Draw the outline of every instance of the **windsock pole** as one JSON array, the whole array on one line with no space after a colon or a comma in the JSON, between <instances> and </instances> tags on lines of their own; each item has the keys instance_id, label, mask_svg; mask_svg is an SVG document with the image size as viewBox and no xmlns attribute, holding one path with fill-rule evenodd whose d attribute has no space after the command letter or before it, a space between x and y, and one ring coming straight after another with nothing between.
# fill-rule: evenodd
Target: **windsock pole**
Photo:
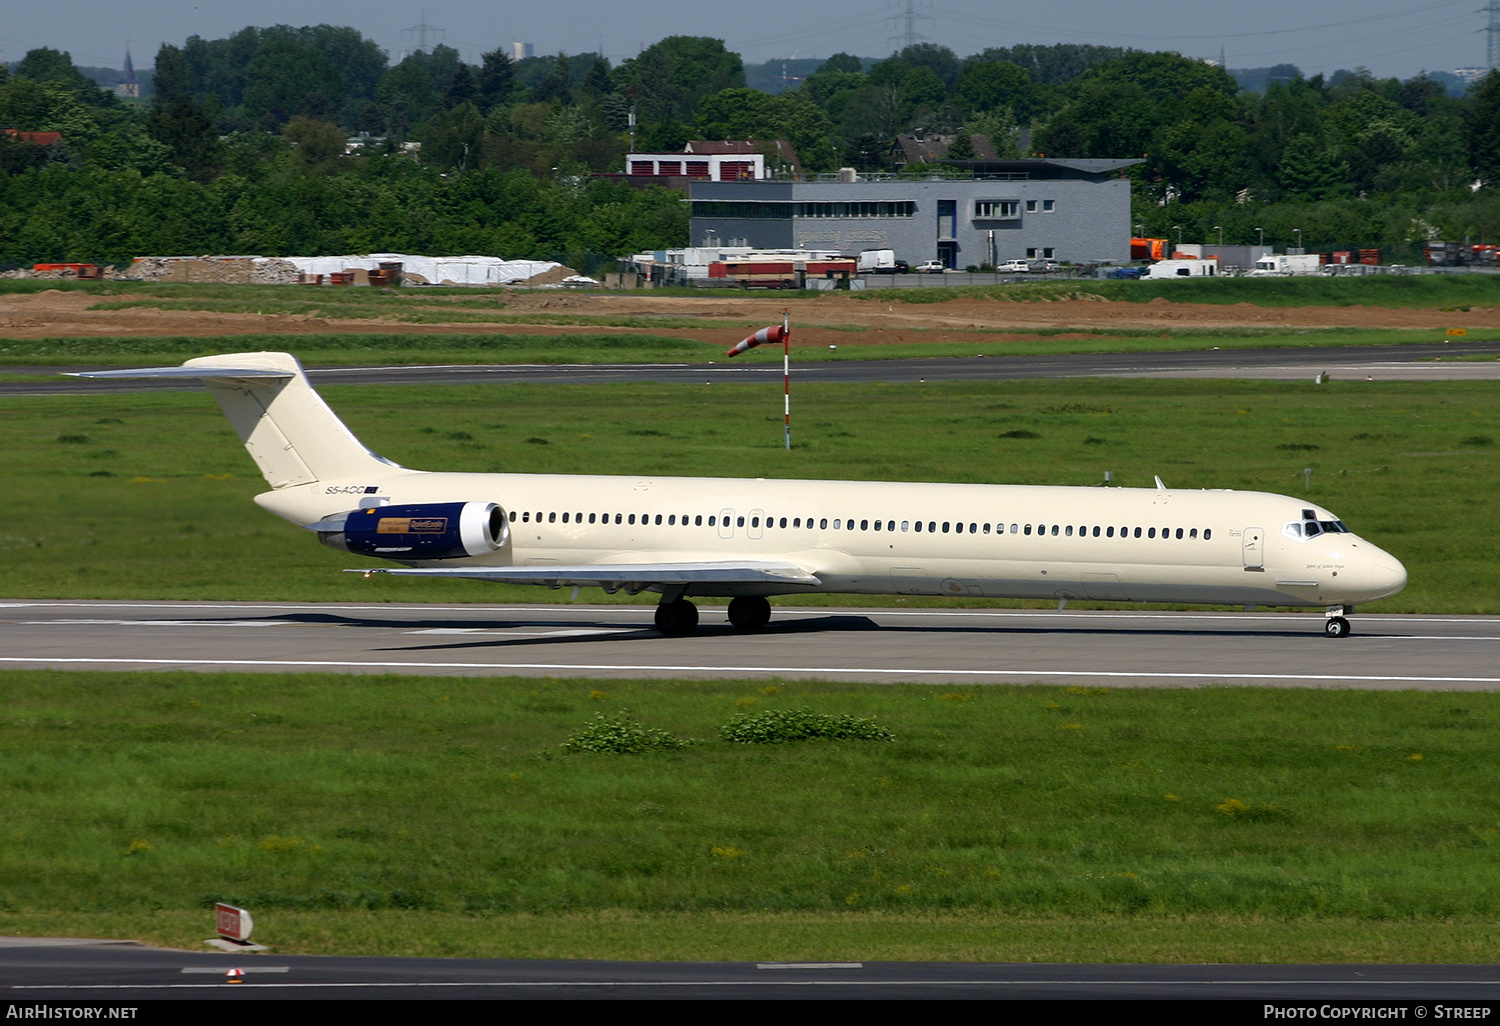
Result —
<instances>
[{"instance_id":1,"label":"windsock pole","mask_svg":"<svg viewBox=\"0 0 1500 1026\"><path fill-rule=\"evenodd\" d=\"M784 309L784 319L782 332L784 349L784 412L785 422L784 429L786 450L791 451L790 412L790 385L789 362L789 309Z\"/></svg>"},{"instance_id":2,"label":"windsock pole","mask_svg":"<svg viewBox=\"0 0 1500 1026\"><path fill-rule=\"evenodd\" d=\"M784 349L784 425L785 447L789 452L791 448L790 425L790 379L789 350L790 318L789 308L783 310L783 323L781 327L769 326L760 329L738 343L727 351L727 356L732 357L764 343L769 343L778 340L782 341Z\"/></svg>"}]
</instances>

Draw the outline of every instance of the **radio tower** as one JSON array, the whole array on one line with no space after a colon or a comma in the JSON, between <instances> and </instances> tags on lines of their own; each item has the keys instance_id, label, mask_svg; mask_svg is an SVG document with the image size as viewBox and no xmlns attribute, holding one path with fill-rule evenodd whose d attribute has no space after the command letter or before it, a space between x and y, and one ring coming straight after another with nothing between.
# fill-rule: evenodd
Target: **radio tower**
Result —
<instances>
[{"instance_id":1,"label":"radio tower","mask_svg":"<svg viewBox=\"0 0 1500 1026\"><path fill-rule=\"evenodd\" d=\"M422 19L420 24L402 30L403 42L416 41L416 49L425 53L430 53L429 38L441 43L445 36L445 31L441 28L425 24L425 6L422 10ZM403 50L403 56L413 51Z\"/></svg>"},{"instance_id":2,"label":"radio tower","mask_svg":"<svg viewBox=\"0 0 1500 1026\"><path fill-rule=\"evenodd\" d=\"M915 30L918 21L935 23L935 19L930 16L918 14L916 10L918 0L904 0L904 11L886 19L887 23L904 26L904 30L889 39L895 45L898 52L927 38ZM1500 8L1500 0L1492 0L1491 6ZM931 0L923 0L923 6L930 6Z\"/></svg>"},{"instance_id":3,"label":"radio tower","mask_svg":"<svg viewBox=\"0 0 1500 1026\"><path fill-rule=\"evenodd\" d=\"M1500 0L1490 0L1480 12L1488 14L1488 22L1485 30L1487 39L1487 51L1486 64L1488 68L1493 70L1500 66Z\"/></svg>"}]
</instances>

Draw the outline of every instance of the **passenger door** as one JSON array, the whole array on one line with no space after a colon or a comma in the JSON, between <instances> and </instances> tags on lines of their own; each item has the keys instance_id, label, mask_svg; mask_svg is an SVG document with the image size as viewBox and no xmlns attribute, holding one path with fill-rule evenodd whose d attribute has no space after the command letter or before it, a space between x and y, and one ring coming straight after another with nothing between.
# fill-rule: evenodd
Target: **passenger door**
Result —
<instances>
[{"instance_id":1,"label":"passenger door","mask_svg":"<svg viewBox=\"0 0 1500 1026\"><path fill-rule=\"evenodd\" d=\"M1264 570L1264 531L1260 528L1245 528L1242 533L1242 544L1244 567L1248 570Z\"/></svg>"}]
</instances>

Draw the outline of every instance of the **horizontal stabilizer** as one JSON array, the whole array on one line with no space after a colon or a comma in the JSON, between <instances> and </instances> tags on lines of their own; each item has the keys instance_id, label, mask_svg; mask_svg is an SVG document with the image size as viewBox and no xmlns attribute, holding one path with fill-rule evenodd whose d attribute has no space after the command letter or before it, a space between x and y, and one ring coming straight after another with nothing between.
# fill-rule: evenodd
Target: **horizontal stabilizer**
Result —
<instances>
[{"instance_id":1,"label":"horizontal stabilizer","mask_svg":"<svg viewBox=\"0 0 1500 1026\"><path fill-rule=\"evenodd\" d=\"M622 589L634 593L653 587L701 584L786 584L819 586L820 580L804 568L792 563L762 562L729 563L694 562L690 563L616 564L487 567L479 566L431 568L348 570L368 575L374 573L471 579L507 583L546 585L550 587L575 586L599 586L611 591Z\"/></svg>"},{"instance_id":2,"label":"horizontal stabilizer","mask_svg":"<svg viewBox=\"0 0 1500 1026\"><path fill-rule=\"evenodd\" d=\"M186 379L190 380L248 378L293 378L297 373L289 369L258 367L224 367L174 366L155 368L135 368L104 371L82 372L67 372L68 376L105 379Z\"/></svg>"},{"instance_id":3,"label":"horizontal stabilizer","mask_svg":"<svg viewBox=\"0 0 1500 1026\"><path fill-rule=\"evenodd\" d=\"M354 436L310 386L299 362L288 353L260 352L196 357L177 367L137 368L77 373L78 377L105 379L157 379L201 382L216 400L273 490L326 481L357 480L363 485L402 469L372 454Z\"/></svg>"}]
</instances>

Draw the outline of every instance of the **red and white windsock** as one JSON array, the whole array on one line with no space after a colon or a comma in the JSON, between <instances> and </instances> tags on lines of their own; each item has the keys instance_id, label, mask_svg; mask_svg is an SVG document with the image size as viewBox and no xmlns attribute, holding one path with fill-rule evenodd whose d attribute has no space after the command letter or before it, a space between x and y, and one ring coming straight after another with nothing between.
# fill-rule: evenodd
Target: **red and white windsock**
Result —
<instances>
[{"instance_id":1,"label":"red and white windsock","mask_svg":"<svg viewBox=\"0 0 1500 1026\"><path fill-rule=\"evenodd\" d=\"M727 355L731 357L765 343L783 343L789 334L789 329L782 326L770 326L763 328L741 341L728 351Z\"/></svg>"}]
</instances>

